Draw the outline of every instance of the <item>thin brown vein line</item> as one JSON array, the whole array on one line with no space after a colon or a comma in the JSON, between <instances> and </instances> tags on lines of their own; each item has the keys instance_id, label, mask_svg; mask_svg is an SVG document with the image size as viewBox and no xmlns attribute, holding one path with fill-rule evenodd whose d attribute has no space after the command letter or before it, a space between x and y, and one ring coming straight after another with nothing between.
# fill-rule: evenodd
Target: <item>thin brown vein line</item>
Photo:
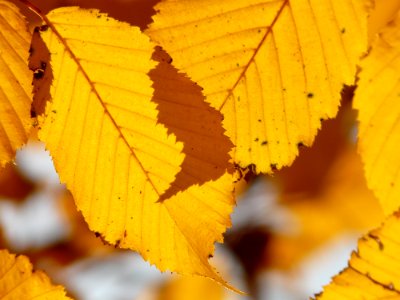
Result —
<instances>
[{"instance_id":1,"label":"thin brown vein line","mask_svg":"<svg viewBox=\"0 0 400 300\"><path fill-rule=\"evenodd\" d=\"M113 204L115 200L113 198L115 194L114 192L115 186L115 177L118 177L119 175L113 176L116 172L116 163L111 163L111 167L107 173L107 176L112 179L107 182L111 181L111 185L109 189L109 194L107 204L107 212L106 210L107 215L105 223L105 227L102 231L107 237L107 232L109 228L114 226L113 222L110 222L110 218L112 213L112 204ZM119 145L120 137L117 137L115 142L111 143L112 146L113 144L113 152L112 156L114 161L118 160L117 159L118 149ZM127 198L126 201L128 200Z\"/></svg>"},{"instance_id":2,"label":"thin brown vein line","mask_svg":"<svg viewBox=\"0 0 400 300\"><path fill-rule=\"evenodd\" d=\"M78 132L81 132L81 134L78 145L78 149L81 149L83 142L83 138L88 128L92 128L92 124L88 125L88 114L90 103L91 96L91 92L89 90L88 94L84 112L81 112L84 114L83 119L82 130ZM83 152L82 151L78 151L78 153L75 164L73 174L75 174L75 176L73 176L73 186L77 186L76 180L81 180L81 178L78 179L77 173L78 175L77 169L78 165L83 162L86 165L82 165L82 169L86 171L86 167L87 159L80 159L80 156L81 158ZM77 183L82 185L82 182Z\"/></svg>"},{"instance_id":3,"label":"thin brown vein line","mask_svg":"<svg viewBox=\"0 0 400 300\"><path fill-rule=\"evenodd\" d=\"M278 65L278 70L280 86L283 111L284 116L285 128L286 139L287 143L288 153L290 153L290 140L288 129L287 112L286 97L284 91L283 93L284 83L283 78L281 70L282 70L281 60L279 56L278 46L277 45L273 32L271 32L271 38L275 52L276 57L276 61Z\"/></svg>"},{"instance_id":4,"label":"thin brown vein line","mask_svg":"<svg viewBox=\"0 0 400 300\"><path fill-rule=\"evenodd\" d=\"M175 24L170 26L164 27L160 29L154 30L154 32L156 31L169 30L173 28L176 28L198 23L204 21L210 20L215 18L219 18L232 13L246 9L253 8L261 6L266 6L271 5L277 2L281 2L283 0L274 0L276 1L263 2L256 4L243 6L238 8L227 11L210 16L206 16L195 20L179 24ZM155 7L156 11L158 11L157 7ZM151 29L150 27L150 31L152 31ZM284 1L287 2L287 0Z\"/></svg>"},{"instance_id":5,"label":"thin brown vein line","mask_svg":"<svg viewBox=\"0 0 400 300\"><path fill-rule=\"evenodd\" d=\"M112 44L102 43L96 41L88 40L84 40L76 38L72 38L68 37L64 39L67 41L73 41L91 45L107 47L120 49L122 50L126 50L130 53L134 52L147 53L148 53L148 50L144 49L140 49L132 47L132 48L125 47L113 45Z\"/></svg>"},{"instance_id":6,"label":"thin brown vein line","mask_svg":"<svg viewBox=\"0 0 400 300\"><path fill-rule=\"evenodd\" d=\"M24 124L23 123L17 111L13 105L12 101L10 101L9 96L5 93L4 89L3 89L0 84L1 93L4 95L4 99L9 103L9 107L12 108L13 114L13 115L17 120L18 118L18 125L14 123L13 124L14 126L12 127L16 128L18 127L21 132L23 132L25 138L27 137ZM0 54L0 58L3 63L2 65L10 72L9 74L11 75L17 80L16 76L13 74L11 70L8 66L6 62L2 56Z\"/></svg>"},{"instance_id":7,"label":"thin brown vein line","mask_svg":"<svg viewBox=\"0 0 400 300\"><path fill-rule=\"evenodd\" d=\"M232 37L240 35L245 33L248 32L256 31L261 28L266 28L266 26L262 26L264 27L256 27L246 28L242 30L233 32L227 32L221 35L208 39L199 42L182 48L175 49L170 51L170 53L172 57L175 52L187 52L189 49L198 47L199 46L208 46L212 43L220 40L224 40L227 37ZM256 50L256 48L241 48L237 50L240 51L240 50L244 51L251 50Z\"/></svg>"},{"instance_id":8,"label":"thin brown vein line","mask_svg":"<svg viewBox=\"0 0 400 300\"><path fill-rule=\"evenodd\" d=\"M321 33L318 25L317 20L315 15L314 10L310 1L311 0L307 0L307 2L309 5L312 17L315 24L315 27L318 33L318 39L320 43L321 48L324 62L325 69L327 73L326 72L327 75L331 73L330 72L327 63L326 64L327 61L324 44L323 45ZM327 80L330 90L330 95L333 96L337 94L333 92L331 82L330 80Z\"/></svg>"},{"instance_id":9,"label":"thin brown vein line","mask_svg":"<svg viewBox=\"0 0 400 300\"><path fill-rule=\"evenodd\" d=\"M349 266L348 268L352 269L354 271L358 274L365 278L367 278L370 282L379 286L386 290L396 293L400 293L400 291L396 289L394 288L396 287L390 288L388 286L374 279L370 276L367 276L369 275L363 273L357 269L350 265Z\"/></svg>"},{"instance_id":10,"label":"thin brown vein line","mask_svg":"<svg viewBox=\"0 0 400 300\"><path fill-rule=\"evenodd\" d=\"M47 17L48 16L43 15L42 17L45 23L50 27L53 32L57 37L76 64L81 71L83 75L98 99L100 104L103 108L104 112L111 121L115 129L117 130L123 141L130 150L133 157L137 162L144 175L149 181L149 182L158 195L159 197L161 194L157 189L153 182L148 175L148 173L136 155L133 149L128 142L122 132L111 113L109 111L106 105L106 103L102 98L98 91L97 91L96 87L83 67L75 54L72 50L54 25Z\"/></svg>"},{"instance_id":11,"label":"thin brown vein line","mask_svg":"<svg viewBox=\"0 0 400 300\"><path fill-rule=\"evenodd\" d=\"M255 71L256 69L258 83L260 87L260 104L261 108L260 108L262 116L262 119L260 120L264 120L261 126L262 126L263 130L264 136L263 140L266 140L268 136L266 127L265 120L268 120L265 117L265 103L263 91L264 91L262 82L261 77L256 59L254 62ZM271 158L271 152L270 147L268 144L267 147L269 163L272 163Z\"/></svg>"},{"instance_id":12,"label":"thin brown vein line","mask_svg":"<svg viewBox=\"0 0 400 300\"><path fill-rule=\"evenodd\" d=\"M228 53L223 53L219 55L214 55L213 57L209 58L208 57L202 60L186 65L185 66L184 68L187 69L194 67L201 64L206 63L210 64L211 61L216 60L222 58L224 58L238 54L244 55L245 53L254 51L257 49L255 48L242 48L235 50ZM209 41L205 41L204 44L208 42ZM199 45L201 44L197 44L196 46Z\"/></svg>"},{"instance_id":13,"label":"thin brown vein line","mask_svg":"<svg viewBox=\"0 0 400 300\"><path fill-rule=\"evenodd\" d=\"M22 42L23 43L19 43L25 48L23 49L28 49L30 42L31 41L24 38L26 37L23 36L10 25L1 13L0 15L1 19L3 20L5 25L13 32L13 36L15 37L19 37ZM19 15L18 17L20 17Z\"/></svg>"},{"instance_id":14,"label":"thin brown vein line","mask_svg":"<svg viewBox=\"0 0 400 300\"><path fill-rule=\"evenodd\" d=\"M90 197L88 197L89 205L89 212L94 212L93 207L93 203L95 199L95 195L94 193L99 175L97 175L97 171L99 154L100 148L99 143L100 145L100 139L96 139L97 143L96 148L95 146L96 151L92 161L96 163L92 164L88 164L94 166L94 170L93 174L94 178L90 182L92 186L91 187L91 191L90 195L93 195ZM104 115L101 115L100 129L98 135L100 138L102 135L104 124ZM93 214L90 214L88 218L88 224L93 224L93 222L92 218Z\"/></svg>"},{"instance_id":15,"label":"thin brown vein line","mask_svg":"<svg viewBox=\"0 0 400 300\"><path fill-rule=\"evenodd\" d=\"M228 89L228 93L224 100L218 109L220 112L229 98L232 94L234 89L236 88L240 81L243 76L244 76L252 62L254 61L256 56L269 35L272 33L272 30L274 26L278 20L286 5L288 5L289 1L290 0L284 0L281 7L279 9L277 13L270 26L266 26L267 30L265 34L258 45L257 45L256 49L247 64L243 69L238 78L229 91Z\"/></svg>"}]
</instances>

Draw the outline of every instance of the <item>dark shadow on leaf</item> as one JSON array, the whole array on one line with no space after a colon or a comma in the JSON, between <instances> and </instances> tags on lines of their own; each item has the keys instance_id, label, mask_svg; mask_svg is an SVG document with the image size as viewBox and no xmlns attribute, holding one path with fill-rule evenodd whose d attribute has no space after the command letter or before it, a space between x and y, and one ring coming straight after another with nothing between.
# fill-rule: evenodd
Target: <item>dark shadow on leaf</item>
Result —
<instances>
[{"instance_id":1,"label":"dark shadow on leaf","mask_svg":"<svg viewBox=\"0 0 400 300\"><path fill-rule=\"evenodd\" d=\"M48 49L46 45L42 39L40 35L40 31L49 30L47 26L42 26L40 27L36 27L33 34L32 39L30 50L29 67L33 74L33 100L31 108L31 116L34 117L44 114L47 101L50 101L51 98L50 93L50 87L53 80L53 75L52 70L50 64L50 54Z\"/></svg>"},{"instance_id":2,"label":"dark shadow on leaf","mask_svg":"<svg viewBox=\"0 0 400 300\"><path fill-rule=\"evenodd\" d=\"M159 122L168 128L168 133L176 134L177 140L184 143L183 151L186 156L179 172L168 190L160 197L159 201L163 201L195 184L201 185L208 181L219 179L227 170L233 174L234 168L230 161L229 153L234 145L225 134L222 125L223 115L206 103L200 87L194 83L183 74L178 72L170 63L171 59L166 52L158 47L153 55L153 59L159 62L156 68L150 71L149 75L153 82L154 91L153 101L158 104L159 116Z\"/></svg>"},{"instance_id":3,"label":"dark shadow on leaf","mask_svg":"<svg viewBox=\"0 0 400 300\"><path fill-rule=\"evenodd\" d=\"M39 0L30 0L30 2L39 8L45 14L54 9L59 7L70 6L78 6L87 9L98 9L102 12L107 13L109 16L121 21L127 22L133 25L138 26L143 30L146 28L151 21L151 17L156 12L153 8L160 0L135 0L127 1L121 0L117 1L103 0L45 0L47 1ZM10 0L19 7L30 23L33 21L37 24L41 23L41 19L18 0Z\"/></svg>"}]
</instances>

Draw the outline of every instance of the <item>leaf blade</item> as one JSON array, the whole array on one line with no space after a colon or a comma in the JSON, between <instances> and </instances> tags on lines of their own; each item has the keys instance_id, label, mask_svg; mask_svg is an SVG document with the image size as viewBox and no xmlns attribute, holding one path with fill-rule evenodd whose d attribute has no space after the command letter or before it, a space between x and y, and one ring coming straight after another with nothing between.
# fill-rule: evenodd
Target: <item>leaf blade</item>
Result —
<instances>
[{"instance_id":1,"label":"leaf blade","mask_svg":"<svg viewBox=\"0 0 400 300\"><path fill-rule=\"evenodd\" d=\"M399 236L400 224L399 220L400 214L397 212L392 215L378 228L370 232L359 239L357 252L353 252L347 268L338 275L333 278L331 283L324 288L324 292L316 297L318 299L337 299L338 296L341 299L397 299L400 293L399 288L400 284L398 275L399 263L397 257L399 249Z\"/></svg>"},{"instance_id":2,"label":"leaf blade","mask_svg":"<svg viewBox=\"0 0 400 300\"><path fill-rule=\"evenodd\" d=\"M51 89L53 100L46 106L46 115L42 120L39 136L46 144L50 151L61 179L72 192L78 207L82 212L91 229L102 234L107 241L118 245L126 241L130 248L145 254L143 233L147 233L145 221L147 216L141 212L140 206L145 206L150 215L157 215L160 208L155 204L160 194L167 189L179 170L183 157L181 153L182 145L175 142L175 136L168 136L165 128L157 123L157 113L155 104L151 102L152 93L151 82L146 73L156 65L150 59L154 46L135 28L107 17L95 11L87 11L74 7L55 10L46 17L50 28L44 27L41 34L51 52L51 66L55 77ZM154 224L159 224L159 221L151 217ZM90 59L84 56L93 53ZM131 51L137 43L136 51Z\"/></svg>"},{"instance_id":3,"label":"leaf blade","mask_svg":"<svg viewBox=\"0 0 400 300\"><path fill-rule=\"evenodd\" d=\"M28 54L31 36L27 29L25 20L15 5L6 1L0 1L0 103L0 167L4 167L5 164L14 158L16 150L20 147L27 141L29 132L31 127L30 113L31 99L31 82L32 76L28 68Z\"/></svg>"},{"instance_id":4,"label":"leaf blade","mask_svg":"<svg viewBox=\"0 0 400 300\"><path fill-rule=\"evenodd\" d=\"M71 299L65 295L65 289L61 286L53 286L45 273L40 271L33 271L32 266L27 257L23 256L18 256L11 254L6 250L0 250L0 298L5 299L38 299L46 300L57 299L55 300Z\"/></svg>"},{"instance_id":5,"label":"leaf blade","mask_svg":"<svg viewBox=\"0 0 400 300\"><path fill-rule=\"evenodd\" d=\"M277 167L290 164L298 154L297 144L311 145L315 135L320 126L320 119L332 117L336 114L343 84L353 84L358 58L366 49L366 16L365 7L369 1L326 1L316 3L284 0L280 1L231 1L227 4L208 1L177 1L171 0L162 2L156 6L157 13L153 18L154 22L146 32L169 52L178 68L185 72L202 87L209 103L223 113L225 130L236 146L235 162L244 167L255 164L257 172L270 172Z\"/></svg>"},{"instance_id":6,"label":"leaf blade","mask_svg":"<svg viewBox=\"0 0 400 300\"><path fill-rule=\"evenodd\" d=\"M50 51L54 79L52 87L53 102L48 104L39 135L49 148L62 181L66 182L91 229L101 234L105 240L120 247L139 251L143 257L163 271L169 270L185 274L196 274L210 277L227 286L208 261L208 255L213 252L215 240L221 241L223 232L230 223L228 218L234 203L232 192L233 175L226 172L200 186L196 184L162 202L158 201L159 197L171 184L179 170L183 157L181 144L175 142L175 137L167 135L166 129L157 122L156 104L150 101L153 91L147 74L156 64L150 60L154 46L136 29L117 28L120 23L94 11L86 11L75 8L62 8L48 14L49 28L43 28L42 35ZM133 145L137 157L143 164L143 169L136 166L123 140L117 137L121 134L126 135L127 142ZM149 170L148 175L156 184L157 191L144 174L137 175L142 169ZM113 64L118 64L118 78L109 72ZM104 105L97 103L104 99L110 114L105 113ZM101 22L107 22L106 33L101 32ZM138 42L142 43L136 50L131 47ZM130 50L120 52L125 43ZM166 164L166 172L161 172L162 164ZM116 46L110 54L110 47L114 42ZM161 140L161 130L166 138ZM59 36L52 31L53 25ZM67 41L59 42L60 36ZM123 129L117 131L115 124ZM95 88L99 94L91 92ZM104 40L100 34L107 36Z\"/></svg>"},{"instance_id":7,"label":"leaf blade","mask_svg":"<svg viewBox=\"0 0 400 300\"><path fill-rule=\"evenodd\" d=\"M384 29L372 45L371 53L361 62L360 82L356 91L353 106L358 111L359 133L358 150L362 158L365 168L365 174L368 185L375 193L381 203L386 215L390 214L398 208L400 204L398 197L400 193L399 175L400 160L397 154L399 140L398 135L400 128L398 115L400 111L399 101L400 89L399 78L400 62L400 45L398 41L400 30L398 15L396 20Z\"/></svg>"}]
</instances>

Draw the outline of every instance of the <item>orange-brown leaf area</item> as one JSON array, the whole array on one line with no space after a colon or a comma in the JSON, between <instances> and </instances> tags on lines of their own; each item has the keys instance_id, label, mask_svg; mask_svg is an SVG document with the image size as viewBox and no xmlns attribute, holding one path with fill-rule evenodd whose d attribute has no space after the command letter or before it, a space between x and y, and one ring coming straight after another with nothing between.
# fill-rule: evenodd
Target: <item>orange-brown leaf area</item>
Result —
<instances>
[{"instance_id":1,"label":"orange-brown leaf area","mask_svg":"<svg viewBox=\"0 0 400 300\"><path fill-rule=\"evenodd\" d=\"M158 66L148 74L153 82L154 93L153 100L156 104L159 111L158 120L167 127L169 132L175 134L178 141L183 142L185 157L180 170L170 187L162 196L160 201L164 201L180 191L184 191L192 185L201 185L211 180L216 180L227 172L234 173L229 153L234 145L225 134L221 125L222 115L205 102L199 86L195 85L183 74L179 73L170 63L172 59L162 49L158 48L153 55L154 59L159 62Z\"/></svg>"}]
</instances>

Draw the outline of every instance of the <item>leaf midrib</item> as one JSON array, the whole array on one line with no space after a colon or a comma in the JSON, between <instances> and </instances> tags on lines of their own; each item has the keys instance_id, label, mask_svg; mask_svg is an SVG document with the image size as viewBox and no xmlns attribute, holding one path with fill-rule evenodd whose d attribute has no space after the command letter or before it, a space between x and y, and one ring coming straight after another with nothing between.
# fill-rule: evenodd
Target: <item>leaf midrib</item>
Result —
<instances>
[{"instance_id":1,"label":"leaf midrib","mask_svg":"<svg viewBox=\"0 0 400 300\"><path fill-rule=\"evenodd\" d=\"M93 93L95 94L101 105L103 109L105 114L109 117L113 125L117 131L123 141L129 149L133 158L136 160L142 171L150 184L159 197L162 194L156 189L155 185L149 176L149 174L144 167L122 132L120 127L114 119L96 88L92 82L89 76L83 67L78 58L74 53L68 44L56 28L53 23L47 16L43 15L42 18L45 23L49 26L52 31L63 45L65 49L70 55L73 60L77 65L78 69L82 74L89 84Z\"/></svg>"},{"instance_id":2,"label":"leaf midrib","mask_svg":"<svg viewBox=\"0 0 400 300\"><path fill-rule=\"evenodd\" d=\"M276 15L269 26L267 26L267 30L266 32L255 49L247 64L244 67L242 71L233 85L229 90L228 88L228 92L225 98L217 110L221 111L227 102L230 97L232 96L233 92L241 80L241 79L245 77L245 75L251 64L255 59L256 56L267 38L271 33L273 29L274 25L275 25L284 9L289 2L289 0L284 0L281 6L277 12Z\"/></svg>"}]
</instances>

